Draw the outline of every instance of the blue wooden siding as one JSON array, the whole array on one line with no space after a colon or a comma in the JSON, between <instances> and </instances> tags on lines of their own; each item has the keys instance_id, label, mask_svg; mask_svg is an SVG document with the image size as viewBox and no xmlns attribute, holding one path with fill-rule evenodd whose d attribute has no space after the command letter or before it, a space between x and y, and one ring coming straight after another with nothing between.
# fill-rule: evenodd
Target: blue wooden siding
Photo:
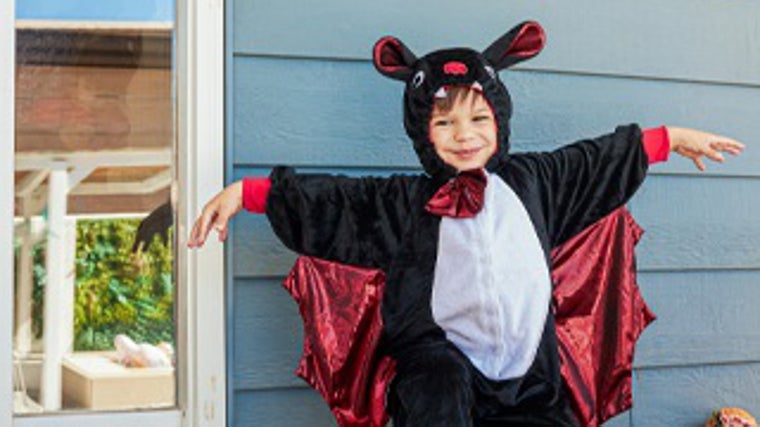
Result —
<instances>
[{"instance_id":1,"label":"blue wooden siding","mask_svg":"<svg viewBox=\"0 0 760 427\"><path fill-rule=\"evenodd\" d=\"M383 34L397 35L419 54L447 45L485 46L516 22L533 17L546 27L550 41L540 57L511 72L502 73L515 101L513 144L516 150L541 150L610 131L616 124L638 122L647 127L662 124L692 126L727 134L750 144L745 155L724 165L708 164L708 172L699 175L689 162L680 158L652 167L648 180L629 206L646 232L638 249L639 281L645 297L660 319L642 335L635 362L634 409L610 421L607 426L699 426L715 406L741 405L760 416L760 246L759 194L760 183L760 41L760 4L753 2L685 1L581 2L517 1L502 4L481 0L462 2L419 1L351 2L343 0L271 2L234 0L227 2L231 39L228 66L228 157L229 182L249 174L265 175L273 164L292 164L304 170L383 175L394 172L416 173L418 164L401 125L401 85L378 75L369 61L370 46ZM231 426L297 426L332 425L328 411L293 373L300 353L301 331L296 308L279 284L295 257L278 243L263 217L244 214L235 219L229 254Z\"/></svg>"}]
</instances>

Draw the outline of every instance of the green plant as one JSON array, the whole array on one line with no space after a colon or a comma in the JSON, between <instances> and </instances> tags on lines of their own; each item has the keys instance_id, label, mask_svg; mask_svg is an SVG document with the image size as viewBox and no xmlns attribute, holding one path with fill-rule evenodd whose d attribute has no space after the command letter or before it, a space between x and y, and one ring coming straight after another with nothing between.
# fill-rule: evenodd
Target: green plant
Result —
<instances>
[{"instance_id":1,"label":"green plant","mask_svg":"<svg viewBox=\"0 0 760 427\"><path fill-rule=\"evenodd\" d=\"M76 351L113 349L113 337L123 332L136 341L154 343L161 341L174 342L174 283L172 273L173 262L172 251L172 229L166 245L157 235L148 248L138 253L132 253L131 249L139 220L127 219L107 220L80 220L77 224L75 297L74 312L74 347ZM44 292L44 244L35 248L34 265L34 300L33 316L35 336L40 337L42 333L42 311Z\"/></svg>"},{"instance_id":2,"label":"green plant","mask_svg":"<svg viewBox=\"0 0 760 427\"><path fill-rule=\"evenodd\" d=\"M112 348L113 337L123 332L138 342L173 341L173 291L171 247L166 245L157 235L144 252L132 253L131 249L139 220L86 220L78 223L77 234L76 283L74 324L75 330L75 350L88 350Z\"/></svg>"}]
</instances>

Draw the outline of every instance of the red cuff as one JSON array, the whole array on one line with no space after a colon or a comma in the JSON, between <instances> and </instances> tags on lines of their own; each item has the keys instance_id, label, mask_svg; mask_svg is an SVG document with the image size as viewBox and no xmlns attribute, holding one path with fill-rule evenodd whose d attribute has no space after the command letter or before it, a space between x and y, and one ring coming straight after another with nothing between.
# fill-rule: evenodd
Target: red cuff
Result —
<instances>
[{"instance_id":1,"label":"red cuff","mask_svg":"<svg viewBox=\"0 0 760 427\"><path fill-rule=\"evenodd\" d=\"M271 186L271 180L266 177L247 177L243 179L243 191L242 189L243 207L249 212L262 214L266 212L266 202Z\"/></svg>"},{"instance_id":2,"label":"red cuff","mask_svg":"<svg viewBox=\"0 0 760 427\"><path fill-rule=\"evenodd\" d=\"M642 143L650 164L667 161L670 150L670 140L666 126L661 126L656 128L650 128L643 131Z\"/></svg>"}]
</instances>

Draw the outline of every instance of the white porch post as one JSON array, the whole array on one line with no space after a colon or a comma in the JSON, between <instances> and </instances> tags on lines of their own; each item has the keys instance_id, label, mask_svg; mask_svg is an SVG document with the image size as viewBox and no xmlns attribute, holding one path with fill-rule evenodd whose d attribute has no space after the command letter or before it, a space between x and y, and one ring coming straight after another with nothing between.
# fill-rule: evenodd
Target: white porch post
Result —
<instances>
[{"instance_id":1,"label":"white porch post","mask_svg":"<svg viewBox=\"0 0 760 427\"><path fill-rule=\"evenodd\" d=\"M60 320L58 333L61 338L63 345L63 355L71 354L73 352L74 336L74 310L75 292L74 288L75 278L76 236L76 219L67 216L64 221L64 237L62 259L63 257L64 274L61 278L62 293L59 308L61 316Z\"/></svg>"},{"instance_id":2,"label":"white porch post","mask_svg":"<svg viewBox=\"0 0 760 427\"><path fill-rule=\"evenodd\" d=\"M17 279L16 310L16 315L15 348L21 358L25 357L31 351L32 333L33 272L33 256L32 251L33 247L32 226L30 218L26 217L24 220L20 252L16 272Z\"/></svg>"},{"instance_id":3,"label":"white porch post","mask_svg":"<svg viewBox=\"0 0 760 427\"><path fill-rule=\"evenodd\" d=\"M20 357L25 357L31 351L32 333L33 278L33 257L32 250L37 241L35 233L32 227L31 217L33 214L32 209L35 204L35 191L44 181L48 175L48 170L38 170L30 173L19 182L15 183L15 192L19 202L20 213L24 218L24 222L21 228L21 247L16 272L17 283L16 292L15 349Z\"/></svg>"},{"instance_id":4,"label":"white porch post","mask_svg":"<svg viewBox=\"0 0 760 427\"><path fill-rule=\"evenodd\" d=\"M59 410L61 406L61 360L71 343L66 341L69 332L65 330L68 323L64 320L66 316L65 301L68 301L65 279L70 270L66 264L67 258L67 230L66 223L68 184L68 176L65 163L58 163L53 166L48 179L48 236L46 250L46 278L44 298L44 308L43 341L44 349L41 390L41 403L46 411Z\"/></svg>"}]
</instances>

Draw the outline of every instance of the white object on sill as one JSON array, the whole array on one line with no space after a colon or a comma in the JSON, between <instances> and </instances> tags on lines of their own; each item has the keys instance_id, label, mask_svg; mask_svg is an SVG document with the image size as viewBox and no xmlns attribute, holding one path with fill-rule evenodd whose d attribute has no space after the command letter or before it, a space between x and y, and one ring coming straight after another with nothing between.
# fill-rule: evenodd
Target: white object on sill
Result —
<instances>
[{"instance_id":1,"label":"white object on sill","mask_svg":"<svg viewBox=\"0 0 760 427\"><path fill-rule=\"evenodd\" d=\"M120 334L114 338L114 344L117 351L118 363L128 367L168 367L172 366L173 349L171 344L163 342L157 345L145 344L146 343L138 344L126 335Z\"/></svg>"}]
</instances>

